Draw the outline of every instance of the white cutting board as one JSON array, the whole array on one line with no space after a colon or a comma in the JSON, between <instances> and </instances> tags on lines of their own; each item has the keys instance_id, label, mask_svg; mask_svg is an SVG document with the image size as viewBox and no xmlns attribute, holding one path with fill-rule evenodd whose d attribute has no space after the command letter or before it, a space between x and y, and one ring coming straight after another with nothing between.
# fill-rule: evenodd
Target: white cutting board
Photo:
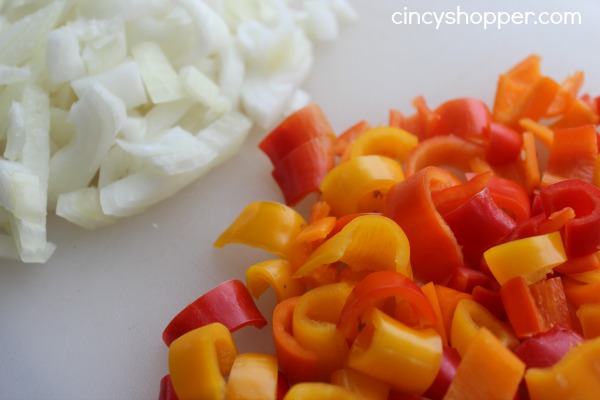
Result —
<instances>
[{"instance_id":1,"label":"white cutting board","mask_svg":"<svg viewBox=\"0 0 600 400\"><path fill-rule=\"evenodd\" d=\"M49 218L49 238L59 248L46 265L25 265L0 260L0 399L157 399L160 378L167 373L167 349L160 337L165 326L177 312L216 284L231 278L244 279L245 268L270 256L261 251L235 244L216 250L211 244L249 201L283 199L271 178L269 162L256 146L264 132L255 131L237 156L173 198L134 218L95 232L85 231L53 216ZM584 91L600 95L600 1L439 1L355 0L360 22L345 27L336 43L317 44L315 66L305 88L322 107L338 133L363 118L375 125L386 122L389 107L411 113L410 99L422 94L432 106L454 97L471 96L492 102L497 76L533 51L541 55L543 72L559 81L579 68L586 72ZM457 3L463 12L547 12L578 11L582 17L582 25L506 25L500 29L478 25L401 25L392 24L393 12L457 11ZM251 327L234 334L241 351L271 351L268 327L260 331ZM269 293L257 303L267 316L272 308L274 296Z\"/></svg>"}]
</instances>

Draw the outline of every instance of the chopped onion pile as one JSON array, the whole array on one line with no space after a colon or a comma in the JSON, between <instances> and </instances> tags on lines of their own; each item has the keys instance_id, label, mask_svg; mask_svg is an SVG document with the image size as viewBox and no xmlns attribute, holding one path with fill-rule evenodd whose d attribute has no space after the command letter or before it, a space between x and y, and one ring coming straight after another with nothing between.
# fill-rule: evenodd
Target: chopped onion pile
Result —
<instances>
[{"instance_id":1,"label":"chopped onion pile","mask_svg":"<svg viewBox=\"0 0 600 400\"><path fill-rule=\"evenodd\" d=\"M308 95L299 88L312 66L312 42L336 39L339 25L357 18L353 9L345 0L101 0L25 0L0 3L0 216L0 257L42 263L50 258L56 246L47 241L46 220L47 210L83 227L94 230L143 211L170 196L237 152L254 123L267 132L284 116L309 102Z\"/></svg>"}]
</instances>

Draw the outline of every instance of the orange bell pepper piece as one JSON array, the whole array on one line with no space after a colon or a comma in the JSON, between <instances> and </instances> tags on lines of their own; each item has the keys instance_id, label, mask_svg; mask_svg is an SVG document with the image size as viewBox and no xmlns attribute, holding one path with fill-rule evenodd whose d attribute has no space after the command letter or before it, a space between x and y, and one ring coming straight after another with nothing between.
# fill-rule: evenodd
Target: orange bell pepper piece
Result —
<instances>
[{"instance_id":1,"label":"orange bell pepper piece","mask_svg":"<svg viewBox=\"0 0 600 400\"><path fill-rule=\"evenodd\" d=\"M429 282L421 287L421 290L425 296L429 301L433 309L436 316L436 321L433 327L438 333L440 335L442 342L444 346L448 346L448 339L443 316L437 294L434 282Z\"/></svg>"},{"instance_id":2,"label":"orange bell pepper piece","mask_svg":"<svg viewBox=\"0 0 600 400\"><path fill-rule=\"evenodd\" d=\"M470 165L470 160L476 158L484 158L486 150L484 146L475 144L464 139L454 136L449 135L445 136L435 136L422 141L416 146L406 159L405 168L405 174L408 177L428 166L451 167L463 172L467 172L471 170Z\"/></svg>"},{"instance_id":3,"label":"orange bell pepper piece","mask_svg":"<svg viewBox=\"0 0 600 400\"><path fill-rule=\"evenodd\" d=\"M553 141L553 137L554 133L552 129L538 122L528 118L524 118L519 121L520 127L525 130L533 134L540 142L544 147L548 149L552 147Z\"/></svg>"},{"instance_id":4,"label":"orange bell pepper piece","mask_svg":"<svg viewBox=\"0 0 600 400\"><path fill-rule=\"evenodd\" d=\"M571 319L567 302L563 287L562 281L560 277L553 277L534 283L530 286L530 290L543 319L547 330L557 325L572 329Z\"/></svg>"},{"instance_id":5,"label":"orange bell pepper piece","mask_svg":"<svg viewBox=\"0 0 600 400\"><path fill-rule=\"evenodd\" d=\"M342 309L354 285L346 283L336 283L315 288L300 296L294 311L292 329L294 337L302 347L316 352L318 356L318 361L315 372L315 379L321 381L328 381L331 374L342 367L348 354L349 346L344 336L336 327Z\"/></svg>"},{"instance_id":6,"label":"orange bell pepper piece","mask_svg":"<svg viewBox=\"0 0 600 400\"><path fill-rule=\"evenodd\" d=\"M600 303L600 282L590 283L582 283L566 276L561 277L566 298L576 306L579 307L587 303Z\"/></svg>"},{"instance_id":7,"label":"orange bell pepper piece","mask_svg":"<svg viewBox=\"0 0 600 400\"><path fill-rule=\"evenodd\" d=\"M529 287L522 276L518 276L510 279L501 286L500 293L503 305L510 323L514 330L517 337L522 338L528 337L546 330L546 326L542 316Z\"/></svg>"},{"instance_id":8,"label":"orange bell pepper piece","mask_svg":"<svg viewBox=\"0 0 600 400\"><path fill-rule=\"evenodd\" d=\"M232 366L229 376L226 391L225 400L253 400L257 399L270 400L276 400L277 392L277 383L278 375L277 360L274 355L253 353L244 353L237 356Z\"/></svg>"},{"instance_id":9,"label":"orange bell pepper piece","mask_svg":"<svg viewBox=\"0 0 600 400\"><path fill-rule=\"evenodd\" d=\"M300 232L306 225L304 218L292 208L277 202L263 201L257 201L247 205L234 221L215 241L214 246L219 248L231 243L239 243L263 249L273 254L286 258L293 241Z\"/></svg>"},{"instance_id":10,"label":"orange bell pepper piece","mask_svg":"<svg viewBox=\"0 0 600 400\"><path fill-rule=\"evenodd\" d=\"M531 400L554 399L579 399L583 400L595 398L600 391L600 369L596 367L600 358L600 338L596 338L584 342L568 351L560 361L551 367L547 368L529 368L525 375L525 381Z\"/></svg>"},{"instance_id":11,"label":"orange bell pepper piece","mask_svg":"<svg viewBox=\"0 0 600 400\"><path fill-rule=\"evenodd\" d=\"M587 339L591 339L595 338L600 337L600 303L586 303L577 309L576 315L581 325L583 336Z\"/></svg>"},{"instance_id":12,"label":"orange bell pepper piece","mask_svg":"<svg viewBox=\"0 0 600 400\"><path fill-rule=\"evenodd\" d=\"M577 95L583 84L584 79L584 75L583 71L577 71L566 78L561 84L560 89L547 111L545 117L555 117L566 112L574 101L577 99Z\"/></svg>"},{"instance_id":13,"label":"orange bell pepper piece","mask_svg":"<svg viewBox=\"0 0 600 400\"><path fill-rule=\"evenodd\" d=\"M213 323L191 331L181 336L172 342L169 348L168 360L170 378L177 397L182 400L211 399L224 399L226 388L225 376L229 375L234 361L238 354L237 349L230 332L225 326L219 323Z\"/></svg>"},{"instance_id":14,"label":"orange bell pepper piece","mask_svg":"<svg viewBox=\"0 0 600 400\"><path fill-rule=\"evenodd\" d=\"M390 270L395 271L411 279L412 275L410 264L410 250L408 240L402 229L390 219L379 215L363 215L353 219L338 233L326 241L313 252L303 266L295 272L294 277L299 278L307 275L320 266L340 261L344 263L350 268L357 271L368 270Z\"/></svg>"},{"instance_id":15,"label":"orange bell pepper piece","mask_svg":"<svg viewBox=\"0 0 600 400\"><path fill-rule=\"evenodd\" d=\"M394 184L404 179L404 174L401 165L396 161L388 157L376 155L369 155L353 158L340 164L333 168L324 178L321 184L321 200L325 201L331 206L331 214L338 217L361 212L382 212L384 198L389 188Z\"/></svg>"},{"instance_id":16,"label":"orange bell pepper piece","mask_svg":"<svg viewBox=\"0 0 600 400\"><path fill-rule=\"evenodd\" d=\"M570 106L558 120L549 125L550 128L554 130L561 129L574 128L579 126L592 124L593 125L598 124L599 117L596 111L589 106L586 102L581 99L575 99Z\"/></svg>"},{"instance_id":17,"label":"orange bell pepper piece","mask_svg":"<svg viewBox=\"0 0 600 400\"><path fill-rule=\"evenodd\" d=\"M336 137L334 144L334 154L339 157L341 162L346 161L350 158L351 149L352 145L357 138L365 132L371 129L371 125L366 121L362 120L357 123Z\"/></svg>"},{"instance_id":18,"label":"orange bell pepper piece","mask_svg":"<svg viewBox=\"0 0 600 400\"><path fill-rule=\"evenodd\" d=\"M390 385L386 383L365 374L349 368L343 368L333 373L331 377L331 383L342 387L358 395L359 399L370 400L388 400L390 389Z\"/></svg>"},{"instance_id":19,"label":"orange bell pepper piece","mask_svg":"<svg viewBox=\"0 0 600 400\"><path fill-rule=\"evenodd\" d=\"M309 224L304 228L300 232L293 241L288 253L288 257L291 267L295 271L303 265L307 261L311 254L328 236L334 228L336 223L336 218L334 217L327 216Z\"/></svg>"},{"instance_id":20,"label":"orange bell pepper piece","mask_svg":"<svg viewBox=\"0 0 600 400\"><path fill-rule=\"evenodd\" d=\"M293 316L296 305L300 297L298 296L282 301L275 306L273 313L272 324L273 340L279 367L291 383L305 381L309 381L313 379L318 362L318 352L305 348L298 342L294 336L293 327Z\"/></svg>"},{"instance_id":21,"label":"orange bell pepper piece","mask_svg":"<svg viewBox=\"0 0 600 400\"><path fill-rule=\"evenodd\" d=\"M464 299L473 299L472 294L464 293L440 284L435 284L434 286L442 317L444 328L449 341L450 334L453 316L454 316L455 310L459 302Z\"/></svg>"},{"instance_id":22,"label":"orange bell pepper piece","mask_svg":"<svg viewBox=\"0 0 600 400\"><path fill-rule=\"evenodd\" d=\"M253 297L258 298L266 291L268 287L272 287L275 292L278 303L288 298L298 296L304 293L306 289L305 285L300 281L292 277L292 269L288 261L281 259L275 259L273 260L267 260L256 264L248 268L246 272L246 286Z\"/></svg>"},{"instance_id":23,"label":"orange bell pepper piece","mask_svg":"<svg viewBox=\"0 0 600 400\"><path fill-rule=\"evenodd\" d=\"M458 303L453 316L450 334L450 345L457 350L460 355L464 356L480 329L484 327L490 331L503 345L510 349L514 349L519 343L512 328L498 319L482 305L472 300L464 299Z\"/></svg>"},{"instance_id":24,"label":"orange bell pepper piece","mask_svg":"<svg viewBox=\"0 0 600 400\"><path fill-rule=\"evenodd\" d=\"M525 364L492 333L486 328L482 326L473 338L462 359L458 366L455 377L452 381L444 398L446 400L483 399L513 400L517 392L525 370Z\"/></svg>"},{"instance_id":25,"label":"orange bell pepper piece","mask_svg":"<svg viewBox=\"0 0 600 400\"><path fill-rule=\"evenodd\" d=\"M405 180L393 186L388 193L384 215L397 222L408 238L410 245L410 258L414 275L417 280L425 282L432 281L437 283L446 281L457 267L463 266L463 255L454 234L436 209L432 197L432 190L446 188L456 183L454 174L440 168L431 166L418 172Z\"/></svg>"},{"instance_id":26,"label":"orange bell pepper piece","mask_svg":"<svg viewBox=\"0 0 600 400\"><path fill-rule=\"evenodd\" d=\"M546 186L559 181L567 179L578 179L592 184L593 180L596 159L598 155L598 149L597 134L594 125L586 125L573 128L555 130L553 144L550 149L547 167L542 177L542 186Z\"/></svg>"},{"instance_id":27,"label":"orange bell pepper piece","mask_svg":"<svg viewBox=\"0 0 600 400\"><path fill-rule=\"evenodd\" d=\"M348 359L348 366L365 374L390 384L393 390L415 395L421 395L428 389L437 375L442 357L442 344L439 335L432 329L421 330L408 327L376 308L372 308L364 319L366 325L353 343Z\"/></svg>"}]
</instances>

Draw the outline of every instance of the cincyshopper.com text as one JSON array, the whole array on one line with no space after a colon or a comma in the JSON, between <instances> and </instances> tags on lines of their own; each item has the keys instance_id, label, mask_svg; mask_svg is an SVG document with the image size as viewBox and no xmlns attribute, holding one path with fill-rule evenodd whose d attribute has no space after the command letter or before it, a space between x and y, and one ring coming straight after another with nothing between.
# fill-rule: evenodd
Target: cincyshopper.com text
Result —
<instances>
[{"instance_id":1,"label":"cincyshopper.com text","mask_svg":"<svg viewBox=\"0 0 600 400\"><path fill-rule=\"evenodd\" d=\"M459 5L455 10L447 11L413 11L408 9L408 7L404 7L402 11L396 11L392 13L391 18L392 22L396 25L430 25L435 27L435 29L439 29L444 25L476 25L480 26L484 29L492 28L501 29L506 26L513 25L581 25L582 21L582 16L580 12L572 11L537 12L529 11L463 11Z\"/></svg>"}]
</instances>

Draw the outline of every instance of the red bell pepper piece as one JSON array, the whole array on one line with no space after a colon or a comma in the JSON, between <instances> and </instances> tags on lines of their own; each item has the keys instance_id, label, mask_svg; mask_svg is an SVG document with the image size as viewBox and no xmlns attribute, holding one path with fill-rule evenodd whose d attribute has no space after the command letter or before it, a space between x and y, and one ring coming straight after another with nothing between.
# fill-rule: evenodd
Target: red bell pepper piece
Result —
<instances>
[{"instance_id":1,"label":"red bell pepper piece","mask_svg":"<svg viewBox=\"0 0 600 400\"><path fill-rule=\"evenodd\" d=\"M431 303L416 284L408 278L394 271L377 271L368 275L354 287L347 299L341 312L337 326L347 339L354 340L358 334L362 315L371 307L383 304L386 299L396 298L398 305L396 315L398 319L408 325L415 326L422 328L433 327L437 321L437 317ZM408 309L407 315L402 314Z\"/></svg>"},{"instance_id":2,"label":"red bell pepper piece","mask_svg":"<svg viewBox=\"0 0 600 400\"><path fill-rule=\"evenodd\" d=\"M549 367L560 361L565 354L572 348L583 342L583 337L566 327L556 326L545 332L537 334L523 341L519 346L515 348L514 352L521 360L525 362L528 368L544 368Z\"/></svg>"},{"instance_id":3,"label":"red bell pepper piece","mask_svg":"<svg viewBox=\"0 0 600 400\"><path fill-rule=\"evenodd\" d=\"M298 382L309 381L314 379L317 366L319 359L317 352L302 347L293 335L293 314L300 296L287 299L277 304L273 312L272 324L273 340L278 363L280 370L284 373L287 378L289 383L293 384Z\"/></svg>"},{"instance_id":4,"label":"red bell pepper piece","mask_svg":"<svg viewBox=\"0 0 600 400\"><path fill-rule=\"evenodd\" d=\"M481 286L475 286L471 292L473 300L485 307L489 311L497 318L502 321L506 321L507 317L506 312L504 308L499 290L492 290L487 287Z\"/></svg>"},{"instance_id":5,"label":"red bell pepper piece","mask_svg":"<svg viewBox=\"0 0 600 400\"><path fill-rule=\"evenodd\" d=\"M466 293L471 293L475 287L480 286L496 291L499 290L499 286L496 280L489 275L477 270L465 267L460 267L455 269L447 284L447 287Z\"/></svg>"},{"instance_id":6,"label":"red bell pepper piece","mask_svg":"<svg viewBox=\"0 0 600 400\"><path fill-rule=\"evenodd\" d=\"M495 203L502 209L508 213L517 223L525 220L531 216L531 200L528 194L523 187L516 182L512 180L496 176L492 176L487 183L487 186Z\"/></svg>"},{"instance_id":7,"label":"red bell pepper piece","mask_svg":"<svg viewBox=\"0 0 600 400\"><path fill-rule=\"evenodd\" d=\"M218 322L224 325L232 332L248 325L252 325L258 328L264 327L267 322L255 304L253 298L244 284L238 280L229 280L210 290L186 307L172 319L163 332L162 337L168 347L175 339L192 330L214 322Z\"/></svg>"},{"instance_id":8,"label":"red bell pepper piece","mask_svg":"<svg viewBox=\"0 0 600 400\"><path fill-rule=\"evenodd\" d=\"M272 173L273 177L277 183L284 197L285 203L290 206L295 205L312 192L318 192L322 179L335 164L332 140L328 137L323 136L319 137L315 137L301 144L290 152L274 166Z\"/></svg>"},{"instance_id":9,"label":"red bell pepper piece","mask_svg":"<svg viewBox=\"0 0 600 400\"><path fill-rule=\"evenodd\" d=\"M438 212L442 215L444 215L454 210L465 203L476 194L485 188L492 175L490 171L487 171L479 174L467 174L468 180L465 182L432 193L432 198Z\"/></svg>"},{"instance_id":10,"label":"red bell pepper piece","mask_svg":"<svg viewBox=\"0 0 600 400\"><path fill-rule=\"evenodd\" d=\"M485 103L477 99L469 98L459 98L444 102L433 111L434 116L428 125L424 139L436 136L454 135L475 143L484 143L489 135L491 116L490 110Z\"/></svg>"},{"instance_id":11,"label":"red bell pepper piece","mask_svg":"<svg viewBox=\"0 0 600 400\"><path fill-rule=\"evenodd\" d=\"M262 140L258 146L269 158L272 164L276 165L297 147L314 138L324 136L333 138L333 130L328 120L320 107L315 104L310 104L291 114Z\"/></svg>"},{"instance_id":12,"label":"red bell pepper piece","mask_svg":"<svg viewBox=\"0 0 600 400\"><path fill-rule=\"evenodd\" d=\"M384 215L397 222L406 234L410 244L410 257L414 275L416 279L425 282L433 281L438 283L446 281L451 275L455 268L463 266L463 256L459 245L450 228L436 209L432 199L432 189L443 189L454 184L452 174L445 170L431 166L417 172L413 175L391 187L386 198Z\"/></svg>"},{"instance_id":13,"label":"red bell pepper piece","mask_svg":"<svg viewBox=\"0 0 600 400\"><path fill-rule=\"evenodd\" d=\"M295 205L307 195L312 192L318 192L321 181L328 171L335 165L334 150L334 142L335 138L332 128L320 107L314 104L310 104L290 115L259 143L259 147L269 158L274 168L272 175L282 191L286 204Z\"/></svg>"},{"instance_id":14,"label":"red bell pepper piece","mask_svg":"<svg viewBox=\"0 0 600 400\"><path fill-rule=\"evenodd\" d=\"M575 218L567 222L563 229L563 240L566 254L569 258L585 256L600 250L600 188L588 183L578 180L566 180L548 186L541 190L540 196L544 211L547 216L555 212L568 207L574 210Z\"/></svg>"},{"instance_id":15,"label":"red bell pepper piece","mask_svg":"<svg viewBox=\"0 0 600 400\"><path fill-rule=\"evenodd\" d=\"M455 375L461 359L459 353L455 348L447 346L443 346L442 358L439 371L434 381L427 391L424 393L424 397L432 400L443 399Z\"/></svg>"},{"instance_id":16,"label":"red bell pepper piece","mask_svg":"<svg viewBox=\"0 0 600 400\"><path fill-rule=\"evenodd\" d=\"M487 147L485 159L492 166L499 166L506 165L512 162L520 155L523 144L523 138L520 133L498 122L491 122L489 132L489 136L487 142Z\"/></svg>"},{"instance_id":17,"label":"red bell pepper piece","mask_svg":"<svg viewBox=\"0 0 600 400\"><path fill-rule=\"evenodd\" d=\"M482 190L473 196L462 205L443 216L446 222L452 230L458 242L462 247L463 254L473 262L478 262L484 251L499 243L515 228L516 224L514 220L498 207L491 197L489 189L487 187Z\"/></svg>"},{"instance_id":18,"label":"red bell pepper piece","mask_svg":"<svg viewBox=\"0 0 600 400\"><path fill-rule=\"evenodd\" d=\"M178 400L178 398L173 387L170 377L171 376L167 374L161 379L158 400Z\"/></svg>"}]
</instances>

